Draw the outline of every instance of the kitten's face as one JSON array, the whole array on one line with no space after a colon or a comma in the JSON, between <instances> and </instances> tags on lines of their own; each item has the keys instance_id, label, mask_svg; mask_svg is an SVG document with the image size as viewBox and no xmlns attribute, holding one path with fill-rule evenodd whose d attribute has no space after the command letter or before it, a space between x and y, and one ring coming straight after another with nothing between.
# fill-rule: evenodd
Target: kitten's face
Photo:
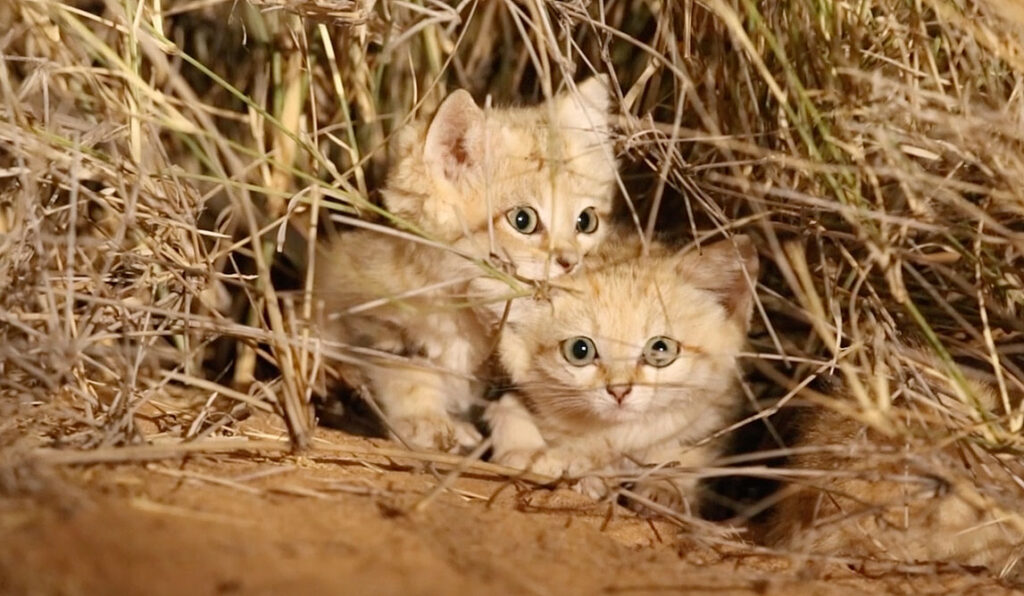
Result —
<instances>
[{"instance_id":1,"label":"kitten's face","mask_svg":"<svg viewBox=\"0 0 1024 596\"><path fill-rule=\"evenodd\" d=\"M454 247L481 258L492 256L510 266L513 273L531 280L555 277L575 269L584 255L600 244L606 233L614 194L616 170L608 124L608 97L603 79L592 79L580 85L578 94L567 92L533 108L481 110L466 92L457 91L444 101L419 144L396 160L385 196L388 208L419 224Z\"/></svg>"},{"instance_id":2,"label":"kitten's face","mask_svg":"<svg viewBox=\"0 0 1024 596\"><path fill-rule=\"evenodd\" d=\"M549 301L515 300L500 346L501 359L519 392L540 417L571 423L611 424L633 421L723 395L735 384L735 354L744 346L753 296L743 273L744 264L752 280L757 274L756 254L742 236L734 246L730 240L705 248L703 254L653 256L614 264L600 263L559 282L567 289L553 292Z\"/></svg>"}]
</instances>

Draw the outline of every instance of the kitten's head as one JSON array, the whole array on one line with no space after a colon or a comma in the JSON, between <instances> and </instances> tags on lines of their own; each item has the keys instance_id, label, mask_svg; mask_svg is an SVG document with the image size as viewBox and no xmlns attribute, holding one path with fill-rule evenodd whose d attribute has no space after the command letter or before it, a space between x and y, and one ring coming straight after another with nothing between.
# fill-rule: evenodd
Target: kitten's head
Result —
<instances>
[{"instance_id":1,"label":"kitten's head","mask_svg":"<svg viewBox=\"0 0 1024 596\"><path fill-rule=\"evenodd\" d=\"M411 126L398 133L385 198L387 208L445 242L478 257L495 256L508 262L517 275L530 279L554 277L575 269L584 255L600 243L606 232L615 190L616 169L609 123L609 101L606 78L592 78L540 105L527 108L481 109L467 92L458 90L447 97L427 126Z\"/></svg>"},{"instance_id":2,"label":"kitten's head","mask_svg":"<svg viewBox=\"0 0 1024 596\"><path fill-rule=\"evenodd\" d=\"M598 255L582 271L558 281L546 299L514 299L499 347L501 361L521 396L543 418L562 424L612 424L657 416L661 413L729 398L736 379L736 354L745 344L753 303L751 284L758 274L757 254L747 237L741 236L683 254L662 254L615 262ZM732 404L710 404L723 408Z\"/></svg>"}]
</instances>

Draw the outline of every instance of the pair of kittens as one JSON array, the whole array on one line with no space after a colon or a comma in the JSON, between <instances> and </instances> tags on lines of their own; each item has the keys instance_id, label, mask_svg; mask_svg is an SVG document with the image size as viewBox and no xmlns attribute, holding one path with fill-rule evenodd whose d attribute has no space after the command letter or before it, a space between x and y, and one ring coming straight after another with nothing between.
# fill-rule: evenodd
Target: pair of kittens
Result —
<instances>
[{"instance_id":1,"label":"pair of kittens","mask_svg":"<svg viewBox=\"0 0 1024 596\"><path fill-rule=\"evenodd\" d=\"M468 451L482 440L468 413L482 405L492 349L515 388L487 407L485 418L491 432L493 461L556 477L598 471L619 472L651 464L702 465L713 455L711 445L697 444L721 429L737 402L735 355L744 344L753 302L752 282L757 276L757 255L744 236L680 254L656 245L644 257L632 235L614 232L610 221L617 180L606 79L593 78L535 107L482 110L464 90L451 93L428 124L415 123L397 132L389 178L382 195L385 208L422 231L426 241L370 230L345 231L318 259L315 288L324 302L327 336L347 347L350 357L339 366L343 381L379 403L392 434L413 447ZM696 483L689 479L647 492L658 500L678 505Z\"/></svg>"},{"instance_id":2,"label":"pair of kittens","mask_svg":"<svg viewBox=\"0 0 1024 596\"><path fill-rule=\"evenodd\" d=\"M339 370L343 381L381 406L391 434L413 447L469 451L482 439L469 413L485 405L494 461L551 476L584 477L577 488L596 497L609 492L600 476L635 474L634 492L672 508L690 504L697 478L684 472L711 463L720 447L714 437L741 407L736 356L744 346L751 316L759 260L750 240L742 235L681 253L655 244L645 255L632 235L615 232L610 224L616 181L606 81L597 77L532 108L481 109L464 90L450 94L429 123L414 123L397 132L389 179L382 194L385 207L420 234L361 229L343 232L317 260L316 293L324 302L324 335L346 349ZM864 478L872 463L832 454L814 455L815 445L861 442L891 444L851 419L819 407L801 421L800 445L808 454L794 457L790 466L839 473L787 487L761 540L780 547L825 554L947 560L998 568L1024 543L1024 528L1010 527L956 493L937 495L924 508L899 499L907 484L884 476ZM483 401L491 354L494 350L512 386L494 403ZM924 518L933 532L910 535L898 522ZM683 466L672 473L652 474L651 467Z\"/></svg>"}]
</instances>

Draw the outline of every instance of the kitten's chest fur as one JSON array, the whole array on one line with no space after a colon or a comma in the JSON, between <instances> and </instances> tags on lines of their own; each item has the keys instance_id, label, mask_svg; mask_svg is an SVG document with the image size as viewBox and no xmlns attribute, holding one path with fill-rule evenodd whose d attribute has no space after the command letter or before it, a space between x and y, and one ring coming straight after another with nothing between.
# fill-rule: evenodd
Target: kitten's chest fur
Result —
<instances>
[{"instance_id":1,"label":"kitten's chest fur","mask_svg":"<svg viewBox=\"0 0 1024 596\"><path fill-rule=\"evenodd\" d=\"M735 391L727 391L717 395L706 395L706 399L679 404L674 407L651 413L630 421L601 424L581 421L571 422L551 417L537 417L539 429L551 447L570 449L588 457L592 464L600 466L633 461L649 461L660 458L662 453L678 453L687 446L709 439L730 420L738 400Z\"/></svg>"}]
</instances>

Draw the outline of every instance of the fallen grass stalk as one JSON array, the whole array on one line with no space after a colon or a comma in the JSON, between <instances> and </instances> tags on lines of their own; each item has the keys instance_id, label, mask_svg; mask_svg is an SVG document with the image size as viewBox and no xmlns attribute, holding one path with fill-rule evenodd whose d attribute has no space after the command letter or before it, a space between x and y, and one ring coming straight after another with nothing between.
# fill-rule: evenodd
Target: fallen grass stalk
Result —
<instances>
[{"instance_id":1,"label":"fallen grass stalk","mask_svg":"<svg viewBox=\"0 0 1024 596\"><path fill-rule=\"evenodd\" d=\"M286 456L295 453L290 441L280 440L238 438L234 439L206 439L199 441L164 445L159 444L104 448L76 452L51 449L38 449L32 453L32 461L42 465L92 465L108 463L124 463L178 459L196 454L223 454L230 453ZM341 455L365 457L376 457L400 461L412 461L442 465L465 471L518 480L539 486L556 485L560 480L462 456L430 452L420 452L399 448L333 445L315 442L301 455L314 459L318 457L328 458Z\"/></svg>"}]
</instances>

